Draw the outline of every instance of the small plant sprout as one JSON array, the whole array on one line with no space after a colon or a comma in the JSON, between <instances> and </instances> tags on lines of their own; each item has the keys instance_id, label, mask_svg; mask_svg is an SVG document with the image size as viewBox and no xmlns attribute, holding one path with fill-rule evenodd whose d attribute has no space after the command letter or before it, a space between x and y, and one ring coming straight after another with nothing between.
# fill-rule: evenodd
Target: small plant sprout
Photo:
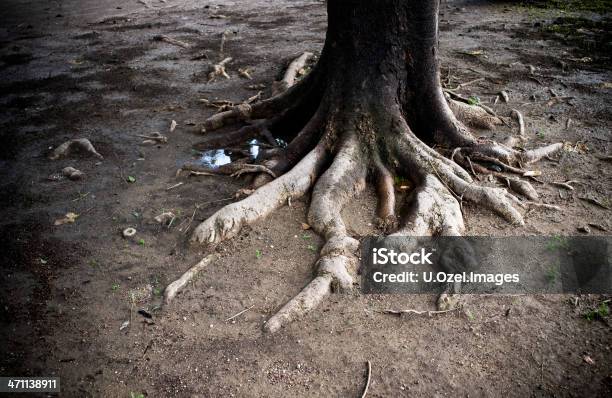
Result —
<instances>
[{"instance_id":1,"label":"small plant sprout","mask_svg":"<svg viewBox=\"0 0 612 398\"><path fill-rule=\"evenodd\" d=\"M136 178L132 176L128 176L126 180L128 181L126 182L132 183L136 182Z\"/></svg>"},{"instance_id":2,"label":"small plant sprout","mask_svg":"<svg viewBox=\"0 0 612 398\"><path fill-rule=\"evenodd\" d=\"M140 246L144 246L145 244L145 240L143 239L139 239L138 243Z\"/></svg>"},{"instance_id":3,"label":"small plant sprout","mask_svg":"<svg viewBox=\"0 0 612 398\"><path fill-rule=\"evenodd\" d=\"M117 283L113 283L111 287L112 292L113 291L117 291L120 287L121 286Z\"/></svg>"},{"instance_id":4,"label":"small plant sprout","mask_svg":"<svg viewBox=\"0 0 612 398\"><path fill-rule=\"evenodd\" d=\"M603 319L609 315L609 308L608 304L609 300L605 300L607 301L602 302L597 308L587 311L584 315L586 319L590 321Z\"/></svg>"},{"instance_id":5,"label":"small plant sprout","mask_svg":"<svg viewBox=\"0 0 612 398\"><path fill-rule=\"evenodd\" d=\"M255 256L257 259L261 259L263 255L262 251L259 249L258 248L255 252Z\"/></svg>"},{"instance_id":6,"label":"small plant sprout","mask_svg":"<svg viewBox=\"0 0 612 398\"><path fill-rule=\"evenodd\" d=\"M480 104L480 100L479 98L474 96L470 96L468 99L468 104L471 105L478 105Z\"/></svg>"}]
</instances>

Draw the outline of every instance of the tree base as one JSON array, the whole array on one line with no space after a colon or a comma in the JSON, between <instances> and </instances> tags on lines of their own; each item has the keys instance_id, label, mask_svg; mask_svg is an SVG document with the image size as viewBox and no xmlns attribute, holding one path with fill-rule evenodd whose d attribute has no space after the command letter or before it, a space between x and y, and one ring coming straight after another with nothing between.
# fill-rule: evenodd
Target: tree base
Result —
<instances>
[{"instance_id":1,"label":"tree base","mask_svg":"<svg viewBox=\"0 0 612 398\"><path fill-rule=\"evenodd\" d=\"M308 220L313 229L326 240L316 264L315 277L298 295L283 306L264 326L265 331L275 332L287 323L308 313L333 291L348 291L354 289L359 241L349 236L340 212L347 201L364 189L369 174L375 182L379 201L377 216L395 236L456 236L465 233L461 204L464 199L492 210L513 224L523 224L523 218L519 210L526 205L506 189L477 185L470 174L491 173L483 164L495 164L506 172L523 173L522 165L533 162L560 149L560 144L536 150L521 152L511 146L474 138L461 121L478 126L492 126L492 116L471 106L451 104L442 112L449 130L433 134L436 144L446 148L450 158L445 157L414 134L397 97L391 94L378 95L375 100L356 92L348 97L339 93L351 92L350 88L335 85L323 90L320 86L331 79L323 79L320 67L294 87L270 99L251 105L241 105L214 116L205 123L207 129L212 130L237 121L256 119L259 126L270 126L299 109L309 109L314 99L318 101L318 109L284 149L274 148L264 153L261 168L250 168L252 172L266 171L254 177L252 194L241 201L227 205L199 225L193 233L192 241L212 245L236 236L243 226L257 222L291 200L305 195L312 189ZM404 204L403 218L397 219L394 180L396 176L410 179L415 187ZM529 199L533 199L535 191L527 181L508 179L508 186ZM456 304L457 296L450 291L438 299L438 310L449 310ZM390 93L383 81L375 93ZM254 128L251 137L260 133ZM498 177L503 177L503 173L495 172Z\"/></svg>"}]
</instances>

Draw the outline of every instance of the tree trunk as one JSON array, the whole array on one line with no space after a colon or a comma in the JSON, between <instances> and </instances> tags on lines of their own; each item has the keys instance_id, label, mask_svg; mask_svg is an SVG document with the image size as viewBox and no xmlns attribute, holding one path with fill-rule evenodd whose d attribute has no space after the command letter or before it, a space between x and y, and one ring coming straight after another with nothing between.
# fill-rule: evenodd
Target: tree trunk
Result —
<instances>
[{"instance_id":1,"label":"tree trunk","mask_svg":"<svg viewBox=\"0 0 612 398\"><path fill-rule=\"evenodd\" d=\"M398 102L410 127L416 135L424 139L432 139L434 130L450 129L447 107L439 82L438 47L438 0L416 0L412 1L394 0L373 1L363 0L336 1L330 0L327 5L329 25L321 62L328 71L328 86L340 85L344 97L355 98L357 102L378 102L386 109Z\"/></svg>"},{"instance_id":2,"label":"tree trunk","mask_svg":"<svg viewBox=\"0 0 612 398\"><path fill-rule=\"evenodd\" d=\"M524 173L522 166L561 149L561 144L524 152L491 141L474 138L462 122L491 127L500 120L479 107L455 102L446 98L440 84L438 58L438 0L328 0L328 29L324 47L316 67L300 82L279 95L252 105L245 103L210 118L204 123L210 142L226 136L242 140L257 135L269 137L269 132L288 131L288 126L297 127L293 133L284 136L289 143L287 147L270 150L259 165L244 164L244 172L266 172L255 177L251 196L225 207L196 227L192 241L213 245L237 235L243 226L264 218L281 206L312 191L308 220L314 231L326 238L316 265L316 277L293 299L266 323L265 330L273 331L314 308L332 290L350 290L353 285L359 242L350 235L341 216L342 207L366 186L366 176L375 184L379 203L377 213L381 230L398 235L461 235L464 229L461 201L466 200L494 211L512 223L523 224L522 214L515 208L525 205L505 189L475 184L470 173L492 173L485 165L493 163L507 172ZM236 121L258 121L233 133L216 134L207 132ZM515 192L532 199L535 192L528 181L506 182ZM396 193L396 177L411 179L414 188L406 195ZM448 296L442 295L438 303L440 309L448 309ZM431 142L447 150L433 150ZM292 75L283 82L293 82Z\"/></svg>"}]
</instances>

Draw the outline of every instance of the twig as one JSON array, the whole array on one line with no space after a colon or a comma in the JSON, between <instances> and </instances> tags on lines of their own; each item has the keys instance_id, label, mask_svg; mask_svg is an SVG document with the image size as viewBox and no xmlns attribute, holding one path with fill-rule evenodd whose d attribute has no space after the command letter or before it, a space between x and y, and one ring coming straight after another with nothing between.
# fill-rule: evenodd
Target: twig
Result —
<instances>
[{"instance_id":1,"label":"twig","mask_svg":"<svg viewBox=\"0 0 612 398\"><path fill-rule=\"evenodd\" d=\"M225 321L227 322L239 316L248 311L254 307L254 305L253 305L249 307L228 318Z\"/></svg>"},{"instance_id":2,"label":"twig","mask_svg":"<svg viewBox=\"0 0 612 398\"><path fill-rule=\"evenodd\" d=\"M369 387L371 379L371 361L368 360L367 363L367 377L366 384L362 393L361 398L365 398L367 394Z\"/></svg>"}]
</instances>

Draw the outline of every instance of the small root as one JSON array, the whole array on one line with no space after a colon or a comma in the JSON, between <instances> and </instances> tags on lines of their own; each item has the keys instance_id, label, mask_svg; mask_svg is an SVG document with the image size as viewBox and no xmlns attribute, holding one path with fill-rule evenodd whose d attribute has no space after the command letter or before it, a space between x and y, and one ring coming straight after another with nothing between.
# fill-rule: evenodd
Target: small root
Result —
<instances>
[{"instance_id":1,"label":"small root","mask_svg":"<svg viewBox=\"0 0 612 398\"><path fill-rule=\"evenodd\" d=\"M564 188L571 191L575 190L573 189L575 188L570 185L571 181L569 181L564 183L560 182L550 182L549 184L563 188Z\"/></svg>"},{"instance_id":2,"label":"small root","mask_svg":"<svg viewBox=\"0 0 612 398\"><path fill-rule=\"evenodd\" d=\"M282 80L273 83L272 90L273 96L277 95L285 91L289 88L294 85L297 77L306 65L306 63L315 55L309 52L305 52L290 63L288 67Z\"/></svg>"},{"instance_id":3,"label":"small root","mask_svg":"<svg viewBox=\"0 0 612 398\"><path fill-rule=\"evenodd\" d=\"M289 197L299 197L305 194L310 188L319 174L327 157L324 144L320 144L303 158L292 170L258 189L245 199L225 206L199 225L194 232L191 241L210 244L216 244L237 234L243 225L252 223L267 216L273 211L286 203Z\"/></svg>"},{"instance_id":4,"label":"small root","mask_svg":"<svg viewBox=\"0 0 612 398\"><path fill-rule=\"evenodd\" d=\"M240 164L240 169L231 174L232 177L239 177L246 173L265 173L269 175L273 178L277 177L275 173L267 167L262 165L248 164Z\"/></svg>"},{"instance_id":5,"label":"small root","mask_svg":"<svg viewBox=\"0 0 612 398\"><path fill-rule=\"evenodd\" d=\"M515 192L522 195L530 200L536 200L540 197L537 192L529 182L515 178L511 178L501 175L496 175L499 179L506 183L507 186Z\"/></svg>"},{"instance_id":6,"label":"small root","mask_svg":"<svg viewBox=\"0 0 612 398\"><path fill-rule=\"evenodd\" d=\"M332 275L322 275L316 277L294 298L288 302L272 317L265 323L263 328L265 332L274 333L281 329L282 326L289 323L294 320L299 318L318 306L323 299L331 293Z\"/></svg>"},{"instance_id":7,"label":"small root","mask_svg":"<svg viewBox=\"0 0 612 398\"><path fill-rule=\"evenodd\" d=\"M179 47L187 49L191 48L191 45L185 42L169 37L165 35L157 35L152 38L156 41L162 41Z\"/></svg>"},{"instance_id":8,"label":"small root","mask_svg":"<svg viewBox=\"0 0 612 398\"><path fill-rule=\"evenodd\" d=\"M533 163L538 161L545 157L549 156L557 152L563 148L563 143L556 143L544 147L540 147L535 149L526 151L520 154L521 160L527 164Z\"/></svg>"},{"instance_id":9,"label":"small root","mask_svg":"<svg viewBox=\"0 0 612 398\"><path fill-rule=\"evenodd\" d=\"M398 310L393 310L389 309L380 311L380 312L385 314L402 315L406 314L425 315L430 316L443 314L455 311L461 308L459 306L454 308L445 310L438 310L434 311L428 310L416 310L412 309Z\"/></svg>"},{"instance_id":10,"label":"small root","mask_svg":"<svg viewBox=\"0 0 612 398\"><path fill-rule=\"evenodd\" d=\"M208 83L209 83L216 79L216 77L221 76L229 80L230 78L225 69L225 65L232 61L232 57L227 57L218 63L212 66L208 74Z\"/></svg>"},{"instance_id":11,"label":"small root","mask_svg":"<svg viewBox=\"0 0 612 398\"><path fill-rule=\"evenodd\" d=\"M56 160L62 158L67 157L75 153L85 153L95 157L99 159L103 159L102 155L98 153L92 144L88 139L84 138L74 139L65 142L56 148L50 153L49 158L51 160Z\"/></svg>"},{"instance_id":12,"label":"small root","mask_svg":"<svg viewBox=\"0 0 612 398\"><path fill-rule=\"evenodd\" d=\"M525 140L526 139L525 132L525 124L523 116L521 112L515 109L513 109L510 115L516 119L519 126L519 136L521 140Z\"/></svg>"},{"instance_id":13,"label":"small root","mask_svg":"<svg viewBox=\"0 0 612 398\"><path fill-rule=\"evenodd\" d=\"M137 137L144 138L147 140L142 142L151 141L152 141L156 143L166 143L168 142L168 138L160 133L158 132L154 132L149 135L137 135Z\"/></svg>"},{"instance_id":14,"label":"small root","mask_svg":"<svg viewBox=\"0 0 612 398\"><path fill-rule=\"evenodd\" d=\"M529 207L536 208L541 208L549 210L562 211L562 209L558 206L549 204L533 202L525 202L523 203Z\"/></svg>"},{"instance_id":15,"label":"small root","mask_svg":"<svg viewBox=\"0 0 612 398\"><path fill-rule=\"evenodd\" d=\"M163 304L168 305L174 299L178 292L197 276L198 273L202 270L214 259L214 255L208 255L203 259L187 271L179 278L167 286L164 292Z\"/></svg>"},{"instance_id":16,"label":"small root","mask_svg":"<svg viewBox=\"0 0 612 398\"><path fill-rule=\"evenodd\" d=\"M212 116L205 120L203 124L202 133L220 128L229 123L247 120L251 115L252 109L250 105L242 103L233 107L229 110L218 113Z\"/></svg>"},{"instance_id":17,"label":"small root","mask_svg":"<svg viewBox=\"0 0 612 398\"><path fill-rule=\"evenodd\" d=\"M371 366L371 362L369 361L367 361L367 378L366 382L361 398L366 398L368 391L371 379L371 375L372 371Z\"/></svg>"},{"instance_id":18,"label":"small root","mask_svg":"<svg viewBox=\"0 0 612 398\"><path fill-rule=\"evenodd\" d=\"M503 121L498 117L492 115L480 106L475 106L451 99L449 99L448 103L451 110L457 118L459 120L464 124L471 127L483 129L493 130L495 126L503 124Z\"/></svg>"},{"instance_id":19,"label":"small root","mask_svg":"<svg viewBox=\"0 0 612 398\"><path fill-rule=\"evenodd\" d=\"M251 77L249 68L239 68L238 70L238 74L242 77L243 77L249 80L252 80L252 75Z\"/></svg>"}]
</instances>

